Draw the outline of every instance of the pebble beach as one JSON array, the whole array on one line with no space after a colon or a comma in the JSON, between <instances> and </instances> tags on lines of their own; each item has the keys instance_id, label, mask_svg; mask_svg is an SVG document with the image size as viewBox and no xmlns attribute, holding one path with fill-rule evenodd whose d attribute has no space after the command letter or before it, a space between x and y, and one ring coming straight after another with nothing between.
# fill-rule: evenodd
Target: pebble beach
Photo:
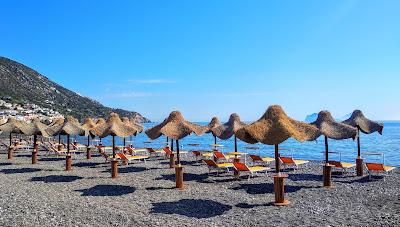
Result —
<instances>
[{"instance_id":1,"label":"pebble beach","mask_svg":"<svg viewBox=\"0 0 400 227\"><path fill-rule=\"evenodd\" d=\"M7 226L183 226L312 226L397 226L400 221L400 172L396 170L384 178L379 176L372 180L366 177L357 177L351 172L343 175L339 173L333 175L333 189L322 188L322 163L313 161L295 171L290 169L285 171L290 175L285 182L286 197L290 202L289 206L279 207L273 205L274 197L273 179L265 174L260 174L249 180L245 176L238 180L234 178L232 172L217 175L213 174L209 175L207 167L190 156L183 157L185 189L179 190L175 189L175 181L174 169L169 169L168 160L161 157L151 159L145 163L131 163L126 166L119 166L119 179L110 179L110 163L104 163L104 159L93 151L93 159L87 160L84 153L73 156L73 171L65 172L65 157L46 154L40 151L39 164L31 165L30 152L16 152L13 160L7 160L6 150L2 149L0 153L0 226Z\"/></svg>"}]
</instances>

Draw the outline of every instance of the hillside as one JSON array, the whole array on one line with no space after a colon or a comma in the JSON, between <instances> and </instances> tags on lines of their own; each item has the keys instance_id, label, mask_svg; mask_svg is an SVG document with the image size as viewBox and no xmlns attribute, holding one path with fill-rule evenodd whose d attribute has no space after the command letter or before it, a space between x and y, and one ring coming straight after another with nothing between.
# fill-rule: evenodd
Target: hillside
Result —
<instances>
[{"instance_id":1,"label":"hillside","mask_svg":"<svg viewBox=\"0 0 400 227\"><path fill-rule=\"evenodd\" d=\"M100 103L87 97L84 97L53 82L46 77L40 74L34 70L24 65L9 59L0 56L0 97L6 97L12 100L13 103L24 104L28 103L35 104L41 107L55 110L64 115L71 115L79 119L82 119L86 117L107 117L110 112L116 112L121 116L133 117L142 122L148 122L149 120L144 117L139 113L120 109L115 109L104 106Z\"/></svg>"}]
</instances>

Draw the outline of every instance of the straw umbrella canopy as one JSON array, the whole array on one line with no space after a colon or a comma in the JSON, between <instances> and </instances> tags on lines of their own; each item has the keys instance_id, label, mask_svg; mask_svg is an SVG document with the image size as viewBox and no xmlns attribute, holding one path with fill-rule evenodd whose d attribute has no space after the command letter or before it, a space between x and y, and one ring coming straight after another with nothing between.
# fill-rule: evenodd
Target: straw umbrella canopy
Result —
<instances>
[{"instance_id":1,"label":"straw umbrella canopy","mask_svg":"<svg viewBox=\"0 0 400 227\"><path fill-rule=\"evenodd\" d=\"M81 127L85 132L84 136L87 137L87 147L91 146L90 145L90 139L91 135L93 137L95 136L91 134L90 131L91 130L96 127L96 124L92 118L86 118L81 126Z\"/></svg>"},{"instance_id":2,"label":"straw umbrella canopy","mask_svg":"<svg viewBox=\"0 0 400 227\"><path fill-rule=\"evenodd\" d=\"M178 111L173 111L162 123L151 128L145 131L148 137L153 140L158 138L163 135L164 135L172 139L176 140L177 152L177 161L180 166L179 144L179 140L193 133L199 136L205 133L207 129L206 126L201 126L190 122L184 119L183 115Z\"/></svg>"},{"instance_id":3,"label":"straw umbrella canopy","mask_svg":"<svg viewBox=\"0 0 400 227\"><path fill-rule=\"evenodd\" d=\"M365 117L361 110L355 110L350 117L350 118L342 122L343 123L357 128L358 132L360 131L366 134L370 134L376 132L378 132L381 136L383 131L384 125L375 121L373 121ZM359 134L357 138L358 150L358 154L359 158L361 155L360 142L360 138Z\"/></svg>"},{"instance_id":4,"label":"straw umbrella canopy","mask_svg":"<svg viewBox=\"0 0 400 227\"><path fill-rule=\"evenodd\" d=\"M143 126L140 125L135 122L133 118L131 120L127 117L123 117L121 118L123 123L131 127L136 129L136 131L133 135L135 136L138 134L136 133L141 133L143 130ZM123 142L125 148L126 145L126 141L124 137ZM131 138L132 136L132 135L130 136ZM132 137L131 139L132 142Z\"/></svg>"},{"instance_id":5,"label":"straw umbrella canopy","mask_svg":"<svg viewBox=\"0 0 400 227\"><path fill-rule=\"evenodd\" d=\"M138 131L137 129L124 123L123 123L118 114L112 112L106 122L100 122L90 132L94 135L96 135L102 138L109 136L112 136L113 140L112 139L113 147L113 158L115 158L115 136L122 137L127 137L134 134Z\"/></svg>"},{"instance_id":6,"label":"straw umbrella canopy","mask_svg":"<svg viewBox=\"0 0 400 227\"><path fill-rule=\"evenodd\" d=\"M37 137L38 135L42 135L47 136L47 134L45 131L45 130L47 127L47 125L43 124L38 118L34 118L30 123L25 122L21 124L20 129L22 132L24 134L28 136L33 136L33 147L32 160L32 164L36 164L37 160L37 153L34 153L38 151L37 148Z\"/></svg>"},{"instance_id":7,"label":"straw umbrella canopy","mask_svg":"<svg viewBox=\"0 0 400 227\"><path fill-rule=\"evenodd\" d=\"M207 126L207 131L204 133L212 133L212 134L214 138L214 144L217 144L217 135L212 131L216 128L220 126L221 126L221 124L218 118L217 117L213 117L209 124Z\"/></svg>"},{"instance_id":8,"label":"straw umbrella canopy","mask_svg":"<svg viewBox=\"0 0 400 227\"><path fill-rule=\"evenodd\" d=\"M362 176L363 174L363 161L361 157L360 131L366 134L371 134L375 132L378 132L381 136L383 131L384 125L375 121L370 120L364 116L364 114L359 110L355 110L350 117L350 118L342 122L343 123L357 128L358 132L357 141L357 157L356 161L357 167L357 176Z\"/></svg>"},{"instance_id":9,"label":"straw umbrella canopy","mask_svg":"<svg viewBox=\"0 0 400 227\"><path fill-rule=\"evenodd\" d=\"M314 140L320 136L320 132L315 126L292 119L285 113L281 106L277 105L274 105L269 107L262 117L257 121L238 130L236 134L238 138L246 142L251 143L261 142L262 143L275 146L275 158L276 172L280 173L279 150L279 144L290 138L293 138L300 142L309 141Z\"/></svg>"},{"instance_id":10,"label":"straw umbrella canopy","mask_svg":"<svg viewBox=\"0 0 400 227\"><path fill-rule=\"evenodd\" d=\"M311 123L311 124L316 126L320 131L323 136L324 134L325 140L325 163L328 163L329 159L329 155L328 138L338 140L347 139L351 138L355 139L357 135L357 128L342 123L336 122L332 116L331 115L329 111L323 110L325 111L320 111L318 114L317 120Z\"/></svg>"},{"instance_id":11,"label":"straw umbrella canopy","mask_svg":"<svg viewBox=\"0 0 400 227\"><path fill-rule=\"evenodd\" d=\"M20 129L22 122L12 117L8 118L7 122L1 125L0 126L0 131L4 133L8 133L9 135L10 144L9 145L11 148L12 144L12 133L22 133Z\"/></svg>"},{"instance_id":12,"label":"straw umbrella canopy","mask_svg":"<svg viewBox=\"0 0 400 227\"><path fill-rule=\"evenodd\" d=\"M96 126L101 125L106 123L106 120L103 118L98 118L96 122ZM100 141L100 145L103 145L101 144L102 142L102 138L99 137ZM90 132L95 136L99 136L93 133L95 132Z\"/></svg>"},{"instance_id":13,"label":"straw umbrella canopy","mask_svg":"<svg viewBox=\"0 0 400 227\"><path fill-rule=\"evenodd\" d=\"M236 114L236 113L232 113L234 114L231 114L229 119L228 122L219 125L215 127L211 130L213 134L217 137L221 139L226 140L234 136L234 146L235 150L233 151L237 152L237 139L236 134L239 129L240 129L247 125L245 123L241 122L239 115Z\"/></svg>"},{"instance_id":14,"label":"straw umbrella canopy","mask_svg":"<svg viewBox=\"0 0 400 227\"><path fill-rule=\"evenodd\" d=\"M54 127L55 125L59 125L64 123L65 119L64 121L64 118L57 118L53 120L47 127ZM58 138L58 143L60 147L61 145L61 136L59 133ZM46 135L46 137L49 137L49 135Z\"/></svg>"},{"instance_id":15,"label":"straw umbrella canopy","mask_svg":"<svg viewBox=\"0 0 400 227\"><path fill-rule=\"evenodd\" d=\"M50 136L61 135L67 135L67 150L68 156L70 153L70 147L69 142L71 134L72 135L85 135L86 133L84 129L80 125L79 121L71 116L69 116L68 118L67 116L67 121L63 121L59 120L50 126L46 128L45 132Z\"/></svg>"},{"instance_id":16,"label":"straw umbrella canopy","mask_svg":"<svg viewBox=\"0 0 400 227\"><path fill-rule=\"evenodd\" d=\"M1 119L0 120L0 125L2 125L6 123L7 122L7 118L3 118Z\"/></svg>"}]
</instances>

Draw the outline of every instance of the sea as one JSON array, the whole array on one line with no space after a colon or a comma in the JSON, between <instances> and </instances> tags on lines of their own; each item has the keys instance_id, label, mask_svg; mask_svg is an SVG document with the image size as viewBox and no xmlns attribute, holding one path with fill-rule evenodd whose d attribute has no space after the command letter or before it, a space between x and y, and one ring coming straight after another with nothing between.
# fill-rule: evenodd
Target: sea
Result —
<instances>
[{"instance_id":1,"label":"sea","mask_svg":"<svg viewBox=\"0 0 400 227\"><path fill-rule=\"evenodd\" d=\"M385 121L384 124L383 136L377 133L360 135L361 147L361 154L365 162L374 162L383 163L386 165L400 167L400 121ZM279 147L285 149L280 151L281 156L288 156L296 159L315 160L320 161L324 160L324 152L325 148L323 135L315 141L305 142L299 142L293 139L289 139L279 145ZM329 147L329 160L334 160L354 163L357 156L357 141L352 139L340 140L328 139ZM210 134L206 134L199 136L192 134L179 141L180 148L187 151L196 150L212 150L210 144L214 144L214 137ZM164 135L155 140L150 140L144 132L134 136L126 138L126 144L132 143L134 147L139 148L147 147L160 148L164 146L167 139ZM265 156L274 157L274 146L262 144L248 144L238 139L238 151ZM234 151L234 137L227 140L223 140L217 139L217 143L224 146L219 148L222 152L229 152ZM111 145L111 137L102 138L103 144ZM145 130L159 123L144 123ZM123 145L123 138L116 138L115 140L117 145ZM81 137L76 139L81 143L86 144L86 138ZM198 122L198 124L207 125L209 122ZM197 146L192 146L189 144L200 144ZM98 141L90 142L96 144Z\"/></svg>"}]
</instances>

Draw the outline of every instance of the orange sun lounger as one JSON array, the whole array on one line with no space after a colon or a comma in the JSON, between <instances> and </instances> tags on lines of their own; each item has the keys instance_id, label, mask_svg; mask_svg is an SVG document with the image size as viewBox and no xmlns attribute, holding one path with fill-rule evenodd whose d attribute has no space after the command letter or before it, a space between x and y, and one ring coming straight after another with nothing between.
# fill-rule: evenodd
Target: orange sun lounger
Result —
<instances>
[{"instance_id":1,"label":"orange sun lounger","mask_svg":"<svg viewBox=\"0 0 400 227\"><path fill-rule=\"evenodd\" d=\"M310 162L306 160L295 160L294 158L290 157L280 157L280 161L281 161L284 167L289 165L294 166L294 169L298 169L300 165L306 164Z\"/></svg>"},{"instance_id":2,"label":"orange sun lounger","mask_svg":"<svg viewBox=\"0 0 400 227\"><path fill-rule=\"evenodd\" d=\"M266 172L270 169L269 167L259 166L252 166L250 167L245 164L246 163L234 162L233 164L236 170L240 173L242 172L249 173L248 178L249 181L250 177L254 176L254 174L259 173L263 173L261 172L268 173Z\"/></svg>"},{"instance_id":3,"label":"orange sun lounger","mask_svg":"<svg viewBox=\"0 0 400 227\"><path fill-rule=\"evenodd\" d=\"M372 172L382 172L386 174L387 174L395 169L395 167L387 166L381 163L365 163L365 165L369 174L369 179L373 178L372 177Z\"/></svg>"},{"instance_id":4,"label":"orange sun lounger","mask_svg":"<svg viewBox=\"0 0 400 227\"><path fill-rule=\"evenodd\" d=\"M234 167L233 163L216 163L214 160L206 159L202 161L207 165L210 174L212 170L216 170L217 172L217 176L220 172L221 171L225 171L229 172L229 168L233 168Z\"/></svg>"},{"instance_id":5,"label":"orange sun lounger","mask_svg":"<svg viewBox=\"0 0 400 227\"><path fill-rule=\"evenodd\" d=\"M356 164L343 162L337 161L328 161L328 163L332 165L336 168L338 168L342 170L342 174L348 170L348 169L355 168Z\"/></svg>"},{"instance_id":6,"label":"orange sun lounger","mask_svg":"<svg viewBox=\"0 0 400 227\"><path fill-rule=\"evenodd\" d=\"M262 164L263 165L268 165L273 161L276 159L269 157L263 157L256 155L250 155L250 159L251 158L253 162L253 166L257 164L258 163Z\"/></svg>"}]
</instances>

